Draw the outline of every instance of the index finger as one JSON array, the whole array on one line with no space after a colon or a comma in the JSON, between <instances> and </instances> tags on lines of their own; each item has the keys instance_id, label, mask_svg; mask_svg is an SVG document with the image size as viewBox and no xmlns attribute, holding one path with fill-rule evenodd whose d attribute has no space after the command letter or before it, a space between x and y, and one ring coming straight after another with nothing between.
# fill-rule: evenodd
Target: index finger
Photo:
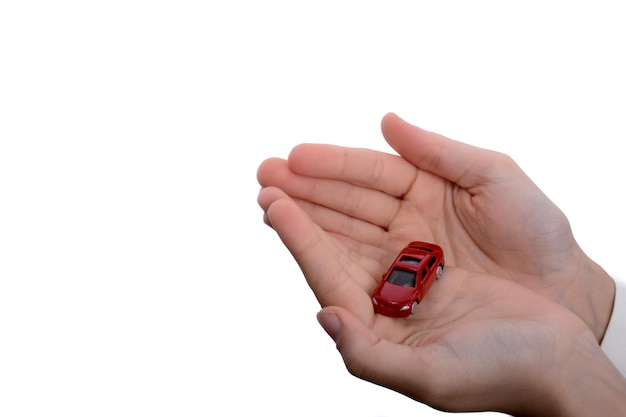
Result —
<instances>
[{"instance_id":1,"label":"index finger","mask_svg":"<svg viewBox=\"0 0 626 417\"><path fill-rule=\"evenodd\" d=\"M289 167L293 172L305 176L337 180L384 192L395 197L402 197L408 192L417 175L417 168L399 156L367 149L343 147L334 145L318 144L301 144L294 147L288 158Z\"/></svg>"},{"instance_id":2,"label":"index finger","mask_svg":"<svg viewBox=\"0 0 626 417\"><path fill-rule=\"evenodd\" d=\"M511 167L512 161L504 154L466 144L420 128L408 123L393 113L389 113L382 119L381 128L384 136L389 145L397 151L400 155L419 169L425 170L467 189L492 181L505 172Z\"/></svg>"}]
</instances>

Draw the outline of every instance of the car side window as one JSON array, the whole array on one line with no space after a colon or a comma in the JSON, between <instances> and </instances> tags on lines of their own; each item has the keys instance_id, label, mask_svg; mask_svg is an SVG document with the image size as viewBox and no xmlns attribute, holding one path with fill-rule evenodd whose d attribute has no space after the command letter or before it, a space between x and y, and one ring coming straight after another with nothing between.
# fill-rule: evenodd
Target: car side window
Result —
<instances>
[{"instance_id":1,"label":"car side window","mask_svg":"<svg viewBox=\"0 0 626 417\"><path fill-rule=\"evenodd\" d=\"M430 267L431 269L434 265L436 261L436 258L435 257L431 257L428 262L429 269Z\"/></svg>"},{"instance_id":2,"label":"car side window","mask_svg":"<svg viewBox=\"0 0 626 417\"><path fill-rule=\"evenodd\" d=\"M427 271L426 268L422 268L421 271L421 281L425 281L423 280L425 279L427 275Z\"/></svg>"}]
</instances>

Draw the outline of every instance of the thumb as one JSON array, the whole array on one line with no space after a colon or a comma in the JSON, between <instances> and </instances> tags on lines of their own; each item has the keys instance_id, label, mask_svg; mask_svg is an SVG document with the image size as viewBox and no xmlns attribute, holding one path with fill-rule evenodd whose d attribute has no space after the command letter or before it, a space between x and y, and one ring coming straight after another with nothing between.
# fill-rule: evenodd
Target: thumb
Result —
<instances>
[{"instance_id":1,"label":"thumb","mask_svg":"<svg viewBox=\"0 0 626 417\"><path fill-rule=\"evenodd\" d=\"M419 168L458 184L465 189L485 181L484 176L488 174L488 169L493 163L496 152L483 149L453 140L410 124L393 113L387 113L380 122L383 135L390 146L395 149L398 154Z\"/></svg>"},{"instance_id":2,"label":"thumb","mask_svg":"<svg viewBox=\"0 0 626 417\"><path fill-rule=\"evenodd\" d=\"M380 338L376 334L369 326L347 310L333 306L325 308L318 313L317 317L320 324L329 335L334 340L348 370L354 376L397 391L419 400L424 400L420 379L415 379L417 369L422 376L430 367L428 361L424 360L419 353L419 349Z\"/></svg>"}]
</instances>

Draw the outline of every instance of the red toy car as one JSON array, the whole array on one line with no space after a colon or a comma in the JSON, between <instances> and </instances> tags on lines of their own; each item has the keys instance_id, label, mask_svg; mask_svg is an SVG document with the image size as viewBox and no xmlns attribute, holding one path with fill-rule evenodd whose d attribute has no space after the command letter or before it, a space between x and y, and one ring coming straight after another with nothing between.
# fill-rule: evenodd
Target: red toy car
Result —
<instances>
[{"instance_id":1,"label":"red toy car","mask_svg":"<svg viewBox=\"0 0 626 417\"><path fill-rule=\"evenodd\" d=\"M436 279L440 279L445 265L443 251L438 245L424 242L411 242L402 250L388 270L383 276L382 280L374 292L372 298L375 312L392 317L406 317L415 313L417 306L421 301Z\"/></svg>"}]
</instances>

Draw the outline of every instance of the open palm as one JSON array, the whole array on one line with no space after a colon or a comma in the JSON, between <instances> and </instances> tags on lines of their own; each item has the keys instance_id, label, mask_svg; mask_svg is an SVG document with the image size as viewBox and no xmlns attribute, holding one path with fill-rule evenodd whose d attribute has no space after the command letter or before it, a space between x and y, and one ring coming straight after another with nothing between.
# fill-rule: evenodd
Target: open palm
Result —
<instances>
[{"instance_id":1,"label":"open palm","mask_svg":"<svg viewBox=\"0 0 626 417\"><path fill-rule=\"evenodd\" d=\"M287 160L274 158L263 162L258 171L259 182L265 187L276 187L296 201L316 225L335 238L347 259L357 264L373 276L379 276L400 249L410 240L434 241L445 249L447 264L506 278L560 303L580 315L599 338L607 324L599 319L606 312L596 311L595 304L588 301L596 289L610 286L610 279L592 281L587 277L602 274L601 269L587 258L576 242L566 218L508 156L462 144L407 124L394 115L386 115L382 123L384 137L402 156L367 150L325 145L304 144L295 147Z\"/></svg>"}]
</instances>

